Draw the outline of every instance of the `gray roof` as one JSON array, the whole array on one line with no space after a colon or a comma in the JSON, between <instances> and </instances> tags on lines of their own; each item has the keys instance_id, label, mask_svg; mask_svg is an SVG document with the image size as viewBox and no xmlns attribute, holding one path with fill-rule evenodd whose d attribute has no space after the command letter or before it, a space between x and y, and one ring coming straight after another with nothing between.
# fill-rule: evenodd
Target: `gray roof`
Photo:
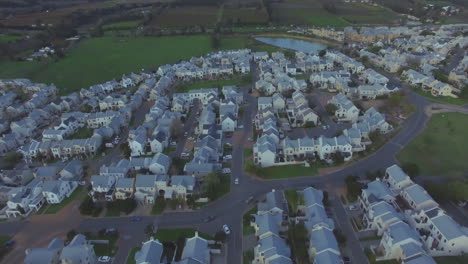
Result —
<instances>
[{"instance_id":1,"label":"gray roof","mask_svg":"<svg viewBox=\"0 0 468 264\"><path fill-rule=\"evenodd\" d=\"M273 191L266 194L266 200L267 201L258 203L258 211L268 211L274 208L278 208L284 211L285 213L287 210L284 195L282 191Z\"/></svg>"},{"instance_id":2,"label":"gray roof","mask_svg":"<svg viewBox=\"0 0 468 264\"><path fill-rule=\"evenodd\" d=\"M397 165L392 165L386 169L386 173L390 176L389 177L393 178L396 183L403 181L408 178L408 175Z\"/></svg>"},{"instance_id":3,"label":"gray roof","mask_svg":"<svg viewBox=\"0 0 468 264\"><path fill-rule=\"evenodd\" d=\"M432 223L436 226L445 238L449 240L462 236L466 236L467 235L464 231L461 226L450 217L444 214L435 217L431 219Z\"/></svg>"},{"instance_id":4,"label":"gray roof","mask_svg":"<svg viewBox=\"0 0 468 264\"><path fill-rule=\"evenodd\" d=\"M415 241L419 241L420 236L419 235L415 230L410 227L405 223L400 221L390 226L388 231L386 232L389 232L389 236L393 239L392 244L395 244L402 241L406 239L412 239Z\"/></svg>"},{"instance_id":5,"label":"gray roof","mask_svg":"<svg viewBox=\"0 0 468 264\"><path fill-rule=\"evenodd\" d=\"M62 181L52 180L54 181L46 181L43 183L43 187L42 191L45 192L49 192L57 194L59 193L60 186L62 183Z\"/></svg>"},{"instance_id":6,"label":"gray roof","mask_svg":"<svg viewBox=\"0 0 468 264\"><path fill-rule=\"evenodd\" d=\"M88 243L84 235L78 234L73 239L67 246L63 248L60 257L62 260L68 260L65 262L70 263L81 263L85 261L85 258L88 258L88 251L94 247Z\"/></svg>"},{"instance_id":7,"label":"gray roof","mask_svg":"<svg viewBox=\"0 0 468 264\"><path fill-rule=\"evenodd\" d=\"M409 260L405 260L404 264L436 264L436 261L431 257L425 254L423 254Z\"/></svg>"},{"instance_id":8,"label":"gray roof","mask_svg":"<svg viewBox=\"0 0 468 264\"><path fill-rule=\"evenodd\" d=\"M207 240L204 239L198 236L197 232L194 237L190 238L187 238L184 249L183 248L181 259L188 259L190 258L198 261L201 263L209 263L210 259L210 249L209 249Z\"/></svg>"},{"instance_id":9,"label":"gray roof","mask_svg":"<svg viewBox=\"0 0 468 264\"><path fill-rule=\"evenodd\" d=\"M343 262L340 256L330 251L324 251L314 256L314 264L342 264Z\"/></svg>"},{"instance_id":10,"label":"gray roof","mask_svg":"<svg viewBox=\"0 0 468 264\"><path fill-rule=\"evenodd\" d=\"M303 199L304 197L305 206L311 206L315 204L323 205L322 200L323 202L323 192L312 187L308 187L302 191Z\"/></svg>"},{"instance_id":11,"label":"gray roof","mask_svg":"<svg viewBox=\"0 0 468 264\"><path fill-rule=\"evenodd\" d=\"M324 208L322 206L318 205L312 205L314 206L307 207L305 210L305 214L307 218L307 219L304 223L304 224L307 228L308 229L312 229L317 226L327 226L332 229L334 228L334 223L332 219L328 218Z\"/></svg>"},{"instance_id":12,"label":"gray roof","mask_svg":"<svg viewBox=\"0 0 468 264\"><path fill-rule=\"evenodd\" d=\"M134 179L132 178L119 178L118 180L117 178L116 186L114 187L119 188L132 188L134 183Z\"/></svg>"},{"instance_id":13,"label":"gray roof","mask_svg":"<svg viewBox=\"0 0 468 264\"><path fill-rule=\"evenodd\" d=\"M155 187L155 185L156 175L147 175L139 174L136 176L135 187L135 188L144 187Z\"/></svg>"},{"instance_id":14,"label":"gray roof","mask_svg":"<svg viewBox=\"0 0 468 264\"><path fill-rule=\"evenodd\" d=\"M290 258L291 252L286 243L283 239L275 235L271 235L262 239L258 241L259 245L258 250L259 253L263 253L265 258L267 259L275 255L282 255Z\"/></svg>"},{"instance_id":15,"label":"gray roof","mask_svg":"<svg viewBox=\"0 0 468 264\"><path fill-rule=\"evenodd\" d=\"M25 264L36 264L53 263L54 258L59 251L64 247L64 242L62 239L58 238L54 238L49 244L47 248L37 248L31 249L31 250L27 255L24 261Z\"/></svg>"},{"instance_id":16,"label":"gray roof","mask_svg":"<svg viewBox=\"0 0 468 264\"><path fill-rule=\"evenodd\" d=\"M413 242L408 243L403 245L401 245L401 250L402 248L404 258L408 258L421 254L425 254L425 252L421 247L421 246Z\"/></svg>"},{"instance_id":17,"label":"gray roof","mask_svg":"<svg viewBox=\"0 0 468 264\"><path fill-rule=\"evenodd\" d=\"M152 163L156 163L161 165L162 166L166 169L166 172L169 168L171 163L171 158L168 156L162 153L158 153L153 157L152 162Z\"/></svg>"},{"instance_id":18,"label":"gray roof","mask_svg":"<svg viewBox=\"0 0 468 264\"><path fill-rule=\"evenodd\" d=\"M424 188L417 184L413 184L415 185L410 186L405 189L405 191L408 195L416 204L417 205L421 204L427 201L433 201L432 197L428 194Z\"/></svg>"},{"instance_id":19,"label":"gray roof","mask_svg":"<svg viewBox=\"0 0 468 264\"><path fill-rule=\"evenodd\" d=\"M278 215L266 214L263 214L259 215L255 215L255 223L258 227L258 236L261 236L266 233L270 232L278 235L279 233L279 225L282 219L282 216L277 214Z\"/></svg>"},{"instance_id":20,"label":"gray roof","mask_svg":"<svg viewBox=\"0 0 468 264\"><path fill-rule=\"evenodd\" d=\"M136 252L135 257L135 262L138 264L145 263L156 264L160 264L163 251L163 245L157 240L149 240L144 243L140 251Z\"/></svg>"},{"instance_id":21,"label":"gray roof","mask_svg":"<svg viewBox=\"0 0 468 264\"><path fill-rule=\"evenodd\" d=\"M193 176L189 175L173 175L171 178L171 182L172 186L183 186L186 188L193 188L193 187L195 184L195 179Z\"/></svg>"}]
</instances>

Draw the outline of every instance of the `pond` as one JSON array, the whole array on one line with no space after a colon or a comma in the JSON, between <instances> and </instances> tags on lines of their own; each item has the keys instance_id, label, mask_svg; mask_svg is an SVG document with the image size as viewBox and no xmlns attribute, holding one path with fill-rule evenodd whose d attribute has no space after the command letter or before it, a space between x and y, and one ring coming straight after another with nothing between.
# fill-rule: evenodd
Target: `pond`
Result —
<instances>
[{"instance_id":1,"label":"pond","mask_svg":"<svg viewBox=\"0 0 468 264\"><path fill-rule=\"evenodd\" d=\"M326 46L320 43L304 40L289 38L283 38L261 37L256 37L255 39L258 41L274 46L287 49L309 53L315 53L326 48Z\"/></svg>"}]
</instances>

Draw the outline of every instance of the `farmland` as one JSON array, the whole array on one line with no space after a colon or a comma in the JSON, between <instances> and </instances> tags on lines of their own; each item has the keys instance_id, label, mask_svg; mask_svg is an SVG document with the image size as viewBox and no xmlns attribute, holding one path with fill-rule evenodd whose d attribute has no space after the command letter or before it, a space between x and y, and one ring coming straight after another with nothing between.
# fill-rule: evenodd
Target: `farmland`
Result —
<instances>
[{"instance_id":1,"label":"farmland","mask_svg":"<svg viewBox=\"0 0 468 264\"><path fill-rule=\"evenodd\" d=\"M265 9L245 8L239 8L241 9L233 8L224 8L222 18L222 23L229 24L235 23L236 24L261 24L268 23L268 15Z\"/></svg>"},{"instance_id":2,"label":"farmland","mask_svg":"<svg viewBox=\"0 0 468 264\"><path fill-rule=\"evenodd\" d=\"M14 42L21 39L22 38L21 36L13 35L0 35L0 43L5 43Z\"/></svg>"},{"instance_id":3,"label":"farmland","mask_svg":"<svg viewBox=\"0 0 468 264\"><path fill-rule=\"evenodd\" d=\"M72 49L66 57L57 61L27 62L22 62L6 60L0 62L0 78L29 78L36 82L53 83L60 88L62 93L69 93L94 84L121 77L122 74L134 71L139 71L143 68L154 68L159 65L174 62L181 59L187 59L193 56L198 56L211 51L210 37L206 36L178 36L176 37L153 37L121 38L105 37L88 39L81 42L76 48Z\"/></svg>"},{"instance_id":4,"label":"farmland","mask_svg":"<svg viewBox=\"0 0 468 264\"><path fill-rule=\"evenodd\" d=\"M142 21L140 20L133 20L131 21L125 21L108 24L104 25L103 28L105 30L122 30L133 29L137 27Z\"/></svg>"},{"instance_id":5,"label":"farmland","mask_svg":"<svg viewBox=\"0 0 468 264\"><path fill-rule=\"evenodd\" d=\"M197 6L195 7L183 7L171 8L165 9L162 13L158 15L151 21L151 25L160 27L165 28L171 28L184 27L198 25L213 25L217 22L218 16L220 9L216 7L206 6Z\"/></svg>"}]
</instances>

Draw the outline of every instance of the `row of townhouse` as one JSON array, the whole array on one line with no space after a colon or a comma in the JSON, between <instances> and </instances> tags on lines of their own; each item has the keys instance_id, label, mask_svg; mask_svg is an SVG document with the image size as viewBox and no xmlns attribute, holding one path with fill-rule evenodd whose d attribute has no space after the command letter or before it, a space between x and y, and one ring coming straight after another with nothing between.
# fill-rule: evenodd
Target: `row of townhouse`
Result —
<instances>
[{"instance_id":1,"label":"row of townhouse","mask_svg":"<svg viewBox=\"0 0 468 264\"><path fill-rule=\"evenodd\" d=\"M272 65L268 64L266 66L266 62L265 62L259 66L262 66L260 73L260 79L255 83L255 87L257 90L262 92L266 95L271 95L277 92L281 93L289 91L300 90L305 90L307 87L307 83L303 80L298 80L294 78L290 77L284 72L280 69L272 69Z\"/></svg>"},{"instance_id":2,"label":"row of townhouse","mask_svg":"<svg viewBox=\"0 0 468 264\"><path fill-rule=\"evenodd\" d=\"M200 135L194 147L194 152L192 160L185 164L184 168L184 172L189 175L195 175L197 182L202 182L205 176L210 173L221 170L220 158L221 158L223 149L221 143L223 134L220 126L213 123L207 128L206 132Z\"/></svg>"},{"instance_id":3,"label":"row of townhouse","mask_svg":"<svg viewBox=\"0 0 468 264\"><path fill-rule=\"evenodd\" d=\"M257 213L251 216L254 219L251 223L255 230L255 235L258 241L256 246L254 248L254 257L253 264L281 263L288 264L292 264L291 251L286 242L283 234L287 229L287 216L288 212L287 203L283 192L274 190L266 194L265 202L259 202L257 206Z\"/></svg>"},{"instance_id":4,"label":"row of townhouse","mask_svg":"<svg viewBox=\"0 0 468 264\"><path fill-rule=\"evenodd\" d=\"M411 69L403 71L401 76L407 83L411 85L420 87L425 90L430 91L433 96L443 96L458 97L453 93L459 90L448 84L444 83L435 79L434 77L425 75Z\"/></svg>"},{"instance_id":5,"label":"row of townhouse","mask_svg":"<svg viewBox=\"0 0 468 264\"><path fill-rule=\"evenodd\" d=\"M333 28L325 27L316 27L312 28L309 28L308 31L313 34L319 37L321 37L331 39L339 42L343 42L344 40L344 31L338 30Z\"/></svg>"},{"instance_id":6,"label":"row of townhouse","mask_svg":"<svg viewBox=\"0 0 468 264\"><path fill-rule=\"evenodd\" d=\"M30 248L26 249L26 256L24 260L24 264L45 264L68 263L73 264L78 263L91 264L95 264L99 263L98 258L95 252L94 246L90 240L87 240L85 236L81 234L77 234L69 243L65 245L65 241L58 237L53 239L46 248Z\"/></svg>"},{"instance_id":7,"label":"row of townhouse","mask_svg":"<svg viewBox=\"0 0 468 264\"><path fill-rule=\"evenodd\" d=\"M405 263L436 263L430 256L440 256L461 255L468 252L468 232L443 211L427 192L419 185L414 183L402 169L396 165L386 168L385 174L382 180L378 179L368 184L359 198L360 206L363 210L363 222L366 229L376 230L378 235L382 235L382 239L377 250L383 254L383 259L397 259ZM417 258L428 262L416 262Z\"/></svg>"},{"instance_id":8,"label":"row of townhouse","mask_svg":"<svg viewBox=\"0 0 468 264\"><path fill-rule=\"evenodd\" d=\"M261 136L257 138L257 140L253 147L253 159L254 163L263 167L267 167L272 166L277 162L277 154L279 149L280 137L280 132L283 133L277 126L277 120L275 116L271 113L262 112L264 114L268 114L257 118L257 127L261 132Z\"/></svg>"},{"instance_id":9,"label":"row of townhouse","mask_svg":"<svg viewBox=\"0 0 468 264\"><path fill-rule=\"evenodd\" d=\"M110 164L109 166L104 165L100 168L99 175L93 175L91 178L91 183L92 187L91 194L94 200L104 200L111 201L115 199L125 199L127 190L133 188L130 184L134 182L127 178L131 171L138 171L145 170L155 175L152 176L161 175L166 175L170 169L171 163L170 157L161 153L157 153L153 158L133 158L130 160L123 159L118 162ZM117 193L116 184L121 179L123 179L119 185L121 189ZM132 191L130 196L134 195Z\"/></svg>"},{"instance_id":10,"label":"row of townhouse","mask_svg":"<svg viewBox=\"0 0 468 264\"><path fill-rule=\"evenodd\" d=\"M405 34L409 32L409 29L406 27L398 27L394 28L390 27L363 27L356 29L352 27L346 27L344 30L344 40L349 41L367 43L374 43L378 41L385 40L390 40L398 37L402 34Z\"/></svg>"},{"instance_id":11,"label":"row of townhouse","mask_svg":"<svg viewBox=\"0 0 468 264\"><path fill-rule=\"evenodd\" d=\"M219 119L221 127L222 132L233 132L235 131L237 127L238 115L239 106L234 99L226 99L221 101L219 109Z\"/></svg>"},{"instance_id":12,"label":"row of townhouse","mask_svg":"<svg viewBox=\"0 0 468 264\"><path fill-rule=\"evenodd\" d=\"M29 177L30 182L25 185L17 186L19 187L8 188L8 192L6 195L6 208L5 213L6 217L28 216L32 211L38 211L46 201L49 204L59 204L66 198L71 196L78 186L78 180L80 180L83 174L82 164L77 161L72 161L64 167L48 166L39 168L32 174L34 178ZM14 170L12 173L2 172L2 180L9 176L15 175ZM23 170L22 176L26 176Z\"/></svg>"},{"instance_id":13,"label":"row of townhouse","mask_svg":"<svg viewBox=\"0 0 468 264\"><path fill-rule=\"evenodd\" d=\"M147 79L153 78L153 74L142 72L140 74L136 74L132 72L132 73L128 75L123 75L119 82L114 79L101 84L96 84L91 86L87 89L82 88L79 93L82 99L89 98L87 99L103 97L109 94L122 89L132 87L138 85Z\"/></svg>"},{"instance_id":14,"label":"row of townhouse","mask_svg":"<svg viewBox=\"0 0 468 264\"><path fill-rule=\"evenodd\" d=\"M335 264L343 263L339 247L333 232L335 226L333 220L327 216L323 202L323 192L312 187L309 187L299 192L302 196L304 200L304 205L301 205L297 208L305 215L296 218L296 222L303 222L309 236L308 251L309 257L314 264L337 263Z\"/></svg>"},{"instance_id":15,"label":"row of townhouse","mask_svg":"<svg viewBox=\"0 0 468 264\"><path fill-rule=\"evenodd\" d=\"M212 250L210 247L214 242L205 239L199 236L197 231L193 237L185 239L184 247L181 252L180 261L176 261L171 263L177 264L194 263L194 264L199 263L208 264L212 263L211 256L212 254L216 254L216 250ZM150 238L151 239L143 243L140 250L135 253L134 260L135 264L162 264L166 263L164 253L163 255L164 248L163 244L156 239Z\"/></svg>"},{"instance_id":16,"label":"row of townhouse","mask_svg":"<svg viewBox=\"0 0 468 264\"><path fill-rule=\"evenodd\" d=\"M311 123L316 126L319 122L319 117L317 113L313 110L311 108L307 99L304 94L300 91L296 91L292 93L292 98L288 98L286 104L286 110L287 116L292 127L298 127ZM276 101L279 100L275 97Z\"/></svg>"}]
</instances>

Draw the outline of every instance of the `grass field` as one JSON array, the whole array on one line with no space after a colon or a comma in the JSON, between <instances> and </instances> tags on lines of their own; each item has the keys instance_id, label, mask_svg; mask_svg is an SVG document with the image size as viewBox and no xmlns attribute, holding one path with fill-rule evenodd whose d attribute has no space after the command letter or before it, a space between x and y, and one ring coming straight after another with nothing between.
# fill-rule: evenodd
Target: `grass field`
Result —
<instances>
[{"instance_id":1,"label":"grass field","mask_svg":"<svg viewBox=\"0 0 468 264\"><path fill-rule=\"evenodd\" d=\"M228 86L232 85L237 86L244 86L248 85L252 83L252 79L251 75L245 75L241 76L238 76L232 79L222 80L213 80L197 82L192 83L188 84L184 84L177 87L176 90L178 92L187 92L191 90L193 90L205 88L222 88L222 86Z\"/></svg>"},{"instance_id":2,"label":"grass field","mask_svg":"<svg viewBox=\"0 0 468 264\"><path fill-rule=\"evenodd\" d=\"M136 251L137 253L140 249L141 251L141 247L136 247L132 249L129 254L127 258L127 259L126 263L129 264L136 264L135 257Z\"/></svg>"},{"instance_id":3,"label":"grass field","mask_svg":"<svg viewBox=\"0 0 468 264\"><path fill-rule=\"evenodd\" d=\"M468 169L468 163L465 161L468 156L468 137L466 137L466 131L468 131L468 115L457 113L434 114L428 123L426 130L403 149L397 156L400 162L410 162L418 164L420 169L420 174L426 176L441 176L453 178L461 177Z\"/></svg>"},{"instance_id":4,"label":"grass field","mask_svg":"<svg viewBox=\"0 0 468 264\"><path fill-rule=\"evenodd\" d=\"M219 9L220 8L208 6L188 6L184 7L170 8L166 9L160 14L154 17L150 24L154 26L157 26L165 28L171 28L184 27L198 25L214 25L217 21Z\"/></svg>"},{"instance_id":5,"label":"grass field","mask_svg":"<svg viewBox=\"0 0 468 264\"><path fill-rule=\"evenodd\" d=\"M182 228L178 229L158 229L155 235L155 239L157 239L161 242L174 242L181 236L189 238L194 236L197 230L193 228ZM198 231L198 235L206 239L212 239L212 237L208 235Z\"/></svg>"},{"instance_id":6,"label":"grass field","mask_svg":"<svg viewBox=\"0 0 468 264\"><path fill-rule=\"evenodd\" d=\"M226 8L223 10L222 23L233 24L261 24L268 23L268 15L265 9L245 8Z\"/></svg>"},{"instance_id":7,"label":"grass field","mask_svg":"<svg viewBox=\"0 0 468 264\"><path fill-rule=\"evenodd\" d=\"M60 89L61 94L66 94L115 78L120 78L122 74L139 71L142 69L155 68L160 65L204 54L211 50L210 38L206 36L178 36L174 37L151 37L123 38L105 37L88 39L81 42L76 48L72 49L66 57L58 61L34 62L0 61L0 78L29 78L36 82L53 83Z\"/></svg>"},{"instance_id":8,"label":"grass field","mask_svg":"<svg viewBox=\"0 0 468 264\"><path fill-rule=\"evenodd\" d=\"M143 20L134 20L132 21L125 21L108 24L104 25L103 28L105 30L124 30L133 29L137 27L142 21Z\"/></svg>"},{"instance_id":9,"label":"grass field","mask_svg":"<svg viewBox=\"0 0 468 264\"><path fill-rule=\"evenodd\" d=\"M13 35L0 35L0 43L3 43L14 42L21 39L23 38L21 36Z\"/></svg>"},{"instance_id":10,"label":"grass field","mask_svg":"<svg viewBox=\"0 0 468 264\"><path fill-rule=\"evenodd\" d=\"M73 201L76 200L80 202L85 198L87 194L86 190L83 189L83 186L78 186L76 190L70 195L71 196L66 198L59 204L52 204L47 207L43 213L46 214L53 214L57 213Z\"/></svg>"},{"instance_id":11,"label":"grass field","mask_svg":"<svg viewBox=\"0 0 468 264\"><path fill-rule=\"evenodd\" d=\"M243 234L244 236L248 235L253 234L255 233L255 229L250 225L251 215L257 213L257 206L255 206L243 215Z\"/></svg>"},{"instance_id":12,"label":"grass field","mask_svg":"<svg viewBox=\"0 0 468 264\"><path fill-rule=\"evenodd\" d=\"M429 92L423 91L422 89L418 88L413 90L415 91L415 92L427 98L437 101L441 102L446 103L457 105L468 105L468 99L459 98L445 97L438 97L434 96Z\"/></svg>"},{"instance_id":13,"label":"grass field","mask_svg":"<svg viewBox=\"0 0 468 264\"><path fill-rule=\"evenodd\" d=\"M265 44L255 40L255 39L242 36L234 36L232 37L225 37L221 39L220 40L220 49L235 49L248 48L254 51L265 51L271 53L271 52L280 51L285 51L285 49L283 49Z\"/></svg>"},{"instance_id":14,"label":"grass field","mask_svg":"<svg viewBox=\"0 0 468 264\"><path fill-rule=\"evenodd\" d=\"M318 174L318 169L317 167L313 165L310 167L305 167L302 165L285 165L283 166L276 166L265 168L265 179L274 179L291 178L309 176L314 176Z\"/></svg>"},{"instance_id":15,"label":"grass field","mask_svg":"<svg viewBox=\"0 0 468 264\"><path fill-rule=\"evenodd\" d=\"M283 24L307 24L317 26L322 26L343 27L349 25L349 23L343 19L327 12L327 11L321 9L297 8L288 8L286 9L280 8L273 9L272 17L273 21Z\"/></svg>"}]
</instances>

